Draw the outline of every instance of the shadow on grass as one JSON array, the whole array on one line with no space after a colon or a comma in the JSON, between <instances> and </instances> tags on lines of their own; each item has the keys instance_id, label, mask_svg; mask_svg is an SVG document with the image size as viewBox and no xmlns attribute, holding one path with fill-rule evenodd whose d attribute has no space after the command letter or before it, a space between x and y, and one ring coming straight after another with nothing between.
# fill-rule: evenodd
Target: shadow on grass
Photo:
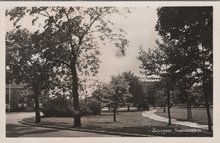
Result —
<instances>
[{"instance_id":1,"label":"shadow on grass","mask_svg":"<svg viewBox=\"0 0 220 143\"><path fill-rule=\"evenodd\" d=\"M112 127L114 128L108 127L88 126L80 127L80 128L86 129L103 131L112 132L136 134L145 135L155 136L172 137L212 137L213 135L214 134L203 130L197 129L183 129L179 127L172 125L168 125L170 126L164 126L160 127L156 126L148 127L149 126L141 127L124 127L118 128Z\"/></svg>"},{"instance_id":2,"label":"shadow on grass","mask_svg":"<svg viewBox=\"0 0 220 143\"><path fill-rule=\"evenodd\" d=\"M52 125L58 127L62 127L66 129L72 128L73 129L80 129L98 131L103 131L107 133L109 132L122 133L138 134L143 135L170 137L212 137L214 133L204 130L191 128L189 127L177 125L169 125L168 127L166 123L157 121L147 118L141 116L141 112L133 114L127 113L117 113L118 122L113 122L112 119L112 113L110 112L108 113L104 113L100 115L90 116L86 116L82 121L82 127L76 127L78 128L73 127L73 119L71 118L46 118L38 125ZM23 119L22 121L33 123L33 119L29 118L27 119Z\"/></svg>"},{"instance_id":3,"label":"shadow on grass","mask_svg":"<svg viewBox=\"0 0 220 143\"><path fill-rule=\"evenodd\" d=\"M42 133L40 134L54 132L58 131L60 130L50 129L38 130L34 129L34 130L29 126L22 125L8 124L6 126L6 137L17 137L31 135L37 134Z\"/></svg>"}]
</instances>

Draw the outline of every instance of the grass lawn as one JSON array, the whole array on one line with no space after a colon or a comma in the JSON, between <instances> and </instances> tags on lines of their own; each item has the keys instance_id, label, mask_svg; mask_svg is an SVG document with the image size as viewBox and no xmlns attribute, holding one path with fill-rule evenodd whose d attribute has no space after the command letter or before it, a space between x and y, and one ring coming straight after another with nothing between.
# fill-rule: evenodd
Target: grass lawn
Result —
<instances>
[{"instance_id":1,"label":"grass lawn","mask_svg":"<svg viewBox=\"0 0 220 143\"><path fill-rule=\"evenodd\" d=\"M193 119L190 121L195 122L201 124L207 125L208 124L207 117L206 108L192 108L192 113ZM170 111L171 111L171 118L177 119L180 120L186 120L187 118L187 109L182 107L174 107L176 106L172 107ZM164 117L168 117L168 113L163 112L163 109L157 108L157 110L156 114ZM210 111L212 119L213 119L213 111L211 107L210 110Z\"/></svg>"},{"instance_id":2,"label":"grass lawn","mask_svg":"<svg viewBox=\"0 0 220 143\"><path fill-rule=\"evenodd\" d=\"M188 130L193 129L188 127L176 125L167 126L167 123L153 120L143 117L140 111L138 112L118 112L117 115L117 122L113 122L113 116L111 112L103 112L102 115L89 116L85 116L81 118L82 126L77 128L104 131L109 131L119 133L132 133L145 135L166 136L212 136L212 133L208 133L207 131L202 130L198 132L179 132L176 130ZM39 124L48 125L52 125L61 127L72 128L73 124L73 118L69 118L47 117L43 117L42 120L43 121ZM28 118L23 120L23 121L28 122L34 122L34 118Z\"/></svg>"}]
</instances>

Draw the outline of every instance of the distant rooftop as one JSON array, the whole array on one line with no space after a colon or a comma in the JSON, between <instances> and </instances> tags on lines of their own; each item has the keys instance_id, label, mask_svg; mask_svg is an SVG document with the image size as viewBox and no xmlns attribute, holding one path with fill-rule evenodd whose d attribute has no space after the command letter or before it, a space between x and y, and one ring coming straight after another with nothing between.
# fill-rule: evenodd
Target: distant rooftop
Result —
<instances>
[{"instance_id":1,"label":"distant rooftop","mask_svg":"<svg viewBox=\"0 0 220 143\"><path fill-rule=\"evenodd\" d=\"M27 84L25 83L16 84L15 82L12 82L10 85L11 88L23 88L27 86ZM6 88L9 88L9 84L6 84Z\"/></svg>"},{"instance_id":2,"label":"distant rooftop","mask_svg":"<svg viewBox=\"0 0 220 143\"><path fill-rule=\"evenodd\" d=\"M153 76L144 77L146 76L144 76L138 78L142 81L151 82L159 81L160 79L160 77L155 75L151 75Z\"/></svg>"}]
</instances>

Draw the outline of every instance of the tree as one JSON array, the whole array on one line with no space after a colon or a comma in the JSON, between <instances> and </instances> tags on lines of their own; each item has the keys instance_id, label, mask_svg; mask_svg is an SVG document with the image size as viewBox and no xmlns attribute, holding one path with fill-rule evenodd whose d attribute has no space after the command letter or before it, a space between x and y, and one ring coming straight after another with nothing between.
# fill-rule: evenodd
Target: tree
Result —
<instances>
[{"instance_id":1,"label":"tree","mask_svg":"<svg viewBox=\"0 0 220 143\"><path fill-rule=\"evenodd\" d=\"M129 86L124 77L125 76L119 75L118 76L112 77L112 79L110 83L110 84L112 91L113 91L111 96L109 97L112 102L111 102L110 106L113 107L114 122L116 122L116 110L120 105L121 104L123 105L128 97L131 97L131 94L129 92Z\"/></svg>"},{"instance_id":2,"label":"tree","mask_svg":"<svg viewBox=\"0 0 220 143\"><path fill-rule=\"evenodd\" d=\"M101 108L106 107L113 108L113 121L116 122L116 112L118 107L125 105L127 100L132 96L129 92L129 85L123 75L116 75L118 76L113 76L111 82L109 83L103 83L93 92L92 97L96 99L99 103L101 107Z\"/></svg>"},{"instance_id":3,"label":"tree","mask_svg":"<svg viewBox=\"0 0 220 143\"><path fill-rule=\"evenodd\" d=\"M164 93L163 92L161 89L160 84L159 86L159 82L150 82L149 86L146 87L147 89L146 88L147 92L147 97L149 104L153 105L154 108L156 108L156 107L160 101L161 97L161 95L162 97Z\"/></svg>"},{"instance_id":4,"label":"tree","mask_svg":"<svg viewBox=\"0 0 220 143\"><path fill-rule=\"evenodd\" d=\"M111 83L103 83L93 92L93 96L92 97L98 100L101 106L101 108L106 106L110 108L113 108L113 121L116 122L116 114L117 108L118 108L125 105L128 98L131 98L132 95L129 92L129 85L123 75L116 75L118 76L113 76L110 82Z\"/></svg>"},{"instance_id":5,"label":"tree","mask_svg":"<svg viewBox=\"0 0 220 143\"><path fill-rule=\"evenodd\" d=\"M145 101L145 95L143 87L143 83L140 81L139 77L135 76L131 71L127 71L129 72L125 72L122 74L128 83L129 85L129 92L132 96L129 98L128 99L128 103L133 103L133 105L138 107L139 108L140 108L145 105L144 104L143 102ZM128 108L129 110L129 105Z\"/></svg>"},{"instance_id":6,"label":"tree","mask_svg":"<svg viewBox=\"0 0 220 143\"><path fill-rule=\"evenodd\" d=\"M213 11L212 7L163 7L158 10L158 20L156 28L163 41L174 43L178 45L176 48L170 48L169 51L171 51L169 56L170 62L174 65L172 69L176 74L176 78L185 81L183 82L190 81L186 83L193 86L191 79L193 79L195 83L202 85L206 104L206 108L208 119L208 127L210 132L212 130L211 115L210 117L209 105L208 100L212 97L213 83L213 21L213 17L212 15Z\"/></svg>"},{"instance_id":7,"label":"tree","mask_svg":"<svg viewBox=\"0 0 220 143\"><path fill-rule=\"evenodd\" d=\"M180 95L179 99L183 101L182 102L186 103L187 107L187 119L189 120L193 119L192 111L191 108L193 104L193 95L191 90L193 86L193 85L195 82L193 77L189 78L189 76L187 77L188 76L184 77L178 80L177 82L177 86L179 90L180 94Z\"/></svg>"},{"instance_id":8,"label":"tree","mask_svg":"<svg viewBox=\"0 0 220 143\"><path fill-rule=\"evenodd\" d=\"M99 85L97 85L97 89L93 91L92 96L92 98L95 98L98 102L101 108L108 107L106 106L110 107L111 102L112 102L109 97L112 96L113 92L109 84L105 83L99 83Z\"/></svg>"},{"instance_id":9,"label":"tree","mask_svg":"<svg viewBox=\"0 0 220 143\"><path fill-rule=\"evenodd\" d=\"M52 75L52 68L53 64L42 58L39 52L40 49L35 42L35 41L38 37L34 34L30 33L27 29L19 29L17 30L11 31L6 33L6 73L7 81L16 81L14 82L18 84L21 83L27 83L27 88L31 88L33 92L33 96L35 104L35 108L36 120L35 118L36 123L40 122L41 121L40 117L39 104L39 97L41 93L41 91L46 89L48 88L50 79Z\"/></svg>"},{"instance_id":10,"label":"tree","mask_svg":"<svg viewBox=\"0 0 220 143\"><path fill-rule=\"evenodd\" d=\"M142 47L140 47L139 56L137 57L141 62L142 63L140 67L142 69L141 73L146 75L147 78L150 78L151 76L155 76L159 77L155 80L159 80L161 85L160 85L161 87L164 91L167 98L168 116L168 125L172 124L171 123L171 118L170 109L171 105L170 102L171 100L170 93L173 87L173 82L172 84L173 76L174 75L170 70L169 72L169 67L171 66L167 60L167 55L163 53L165 52L162 50L161 49L169 45L165 44L160 44L157 42L159 47L156 49L148 49L148 51L147 52L142 49Z\"/></svg>"},{"instance_id":11,"label":"tree","mask_svg":"<svg viewBox=\"0 0 220 143\"><path fill-rule=\"evenodd\" d=\"M43 26L43 32L37 31L38 35L42 37L38 42L39 46L43 48L42 53L47 60L59 63L61 63L64 68L62 69L67 69L70 76L72 96L73 97L74 115L74 126L81 126L79 99L78 87L79 83L79 77L84 75L96 75L98 72L99 64L99 60L98 56L100 55L98 41L104 42L105 39L109 39L111 42L114 41L114 45L120 49L124 52L126 45L127 47L128 41L124 37L124 31L121 29L116 30L115 24L106 18L107 15L111 15L120 11L113 7L45 7L34 7L30 8L24 7L17 7L5 13L10 16L10 19L15 21L14 24L18 26L18 21L27 14L33 17L32 23L34 24L39 19L43 19L45 23L41 23ZM114 31L112 30L114 27Z\"/></svg>"}]
</instances>

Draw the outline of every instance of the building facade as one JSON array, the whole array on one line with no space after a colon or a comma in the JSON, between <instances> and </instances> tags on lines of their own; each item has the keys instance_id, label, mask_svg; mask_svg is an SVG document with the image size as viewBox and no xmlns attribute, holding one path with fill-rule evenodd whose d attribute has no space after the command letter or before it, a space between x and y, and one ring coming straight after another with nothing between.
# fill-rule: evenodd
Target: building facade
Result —
<instances>
[{"instance_id":1,"label":"building facade","mask_svg":"<svg viewBox=\"0 0 220 143\"><path fill-rule=\"evenodd\" d=\"M26 84L17 84L13 82L12 83L6 84L6 101L5 99L6 105L6 112L15 112L22 111L33 110L34 106L31 96L31 92L28 91L26 87Z\"/></svg>"}]
</instances>

